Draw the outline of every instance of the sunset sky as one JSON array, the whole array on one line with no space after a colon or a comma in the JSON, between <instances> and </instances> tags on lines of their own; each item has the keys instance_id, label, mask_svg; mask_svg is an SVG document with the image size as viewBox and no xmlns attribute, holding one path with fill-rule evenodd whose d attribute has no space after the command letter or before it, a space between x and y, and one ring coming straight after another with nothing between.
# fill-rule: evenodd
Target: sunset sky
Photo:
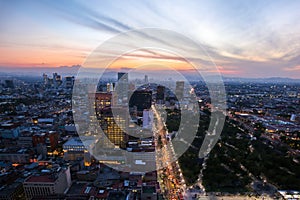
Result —
<instances>
[{"instance_id":1,"label":"sunset sky","mask_svg":"<svg viewBox=\"0 0 300 200\"><path fill-rule=\"evenodd\" d=\"M290 0L254 0L242 1L238 0L188 1L184 0L172 1L153 0L155 1L142 1L115 0L109 1L69 1L65 0L55 1L44 1L0 0L0 67L52 67L81 65L89 54L102 43L120 33L128 30L148 27L169 29L185 35L202 44L216 64L221 73L228 76L249 77L271 77L275 76L296 78L300 78L300 1ZM123 63L124 67L128 67L134 58L132 57ZM163 56L150 58L158 61L165 60ZM167 62L173 61L168 56Z\"/></svg>"}]
</instances>

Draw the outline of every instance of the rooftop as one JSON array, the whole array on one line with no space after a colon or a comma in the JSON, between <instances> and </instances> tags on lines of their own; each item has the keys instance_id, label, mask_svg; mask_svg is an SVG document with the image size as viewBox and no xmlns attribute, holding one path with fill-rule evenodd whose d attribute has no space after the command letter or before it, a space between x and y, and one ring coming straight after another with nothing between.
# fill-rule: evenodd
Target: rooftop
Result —
<instances>
[{"instance_id":1,"label":"rooftop","mask_svg":"<svg viewBox=\"0 0 300 200\"><path fill-rule=\"evenodd\" d=\"M66 146L84 146L80 138L78 137L74 137L70 139L63 145Z\"/></svg>"},{"instance_id":2,"label":"rooftop","mask_svg":"<svg viewBox=\"0 0 300 200\"><path fill-rule=\"evenodd\" d=\"M33 175L28 178L25 182L31 182L29 183L36 182L44 182L51 183L55 182L56 179L55 176L47 174L48 175Z\"/></svg>"},{"instance_id":3,"label":"rooftop","mask_svg":"<svg viewBox=\"0 0 300 200\"><path fill-rule=\"evenodd\" d=\"M62 171L62 168L60 167L56 168L46 169L41 170L41 172L37 174L34 174L29 177L25 180L26 183L39 182L50 183L54 183L57 179L59 175Z\"/></svg>"}]
</instances>

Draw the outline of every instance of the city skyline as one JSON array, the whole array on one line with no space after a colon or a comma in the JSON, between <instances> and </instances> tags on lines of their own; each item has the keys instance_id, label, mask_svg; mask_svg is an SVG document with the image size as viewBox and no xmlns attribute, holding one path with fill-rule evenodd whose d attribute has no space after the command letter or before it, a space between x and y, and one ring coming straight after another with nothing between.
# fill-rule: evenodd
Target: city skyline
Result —
<instances>
[{"instance_id":1,"label":"city skyline","mask_svg":"<svg viewBox=\"0 0 300 200\"><path fill-rule=\"evenodd\" d=\"M187 2L179 1L172 3L168 1L162 2L156 1L124 2L120 1L108 2L89 1L91 2L77 1L72 2L64 1L57 2L49 1L36 2L32 1L19 1L13 2L1 1L0 5L4 9L1 14L0 25L1 30L0 37L0 68L19 69L32 68L48 68L64 66L82 65L89 54L102 43L106 40L122 32L146 27L161 28L175 31L188 37L201 44L212 58L221 74L226 76L259 78L264 77L279 77L300 78L299 55L299 40L300 26L296 24L300 14L296 11L300 3L296 1L255 1L247 2L233 1L224 3L220 1L207 2L191 1ZM149 59L155 63L162 63L168 65L176 65L176 69L186 70L186 65L182 64L179 57L164 54L156 54L152 52L138 52L121 60L115 68L136 66L140 64L140 59ZM197 55L191 49L191 59L198 59ZM143 14L144 17L135 17Z\"/></svg>"},{"instance_id":2,"label":"city skyline","mask_svg":"<svg viewBox=\"0 0 300 200\"><path fill-rule=\"evenodd\" d=\"M100 81L94 91L85 81L81 86L75 82L75 76L64 75L56 72L50 75L46 73L41 76L43 81L32 76L16 77L12 79L3 76L1 80L1 117L0 136L1 198L30 200L39 199L72 199L76 197L83 199L118 199L122 200L129 199L142 200L150 198L154 200L159 199L280 199L299 198L299 178L300 119L299 112L300 86L299 82L268 82L266 78L262 82L240 81L225 81L226 97L218 90L210 90L204 82L199 80L185 82L173 80L154 84L148 74L142 79L131 80L125 71L114 73L114 78ZM214 92L226 99L226 110L222 111L222 101L214 102Z\"/></svg>"}]
</instances>

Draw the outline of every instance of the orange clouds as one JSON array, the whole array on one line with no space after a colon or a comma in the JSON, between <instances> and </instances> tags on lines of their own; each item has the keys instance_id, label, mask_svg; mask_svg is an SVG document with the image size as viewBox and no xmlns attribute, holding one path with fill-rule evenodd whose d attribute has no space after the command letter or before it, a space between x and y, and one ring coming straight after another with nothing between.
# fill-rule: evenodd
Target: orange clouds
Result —
<instances>
[{"instance_id":1,"label":"orange clouds","mask_svg":"<svg viewBox=\"0 0 300 200\"><path fill-rule=\"evenodd\" d=\"M33 48L25 48L19 47L21 48L0 48L0 65L5 66L31 67L34 66L45 66L54 67L62 65L72 65L84 62L85 55L81 55L77 52L73 51L66 51L64 52L52 50Z\"/></svg>"},{"instance_id":2,"label":"orange clouds","mask_svg":"<svg viewBox=\"0 0 300 200\"><path fill-rule=\"evenodd\" d=\"M290 72L295 71L300 71L300 65L292 67L287 67L283 69L286 71L292 71Z\"/></svg>"}]
</instances>

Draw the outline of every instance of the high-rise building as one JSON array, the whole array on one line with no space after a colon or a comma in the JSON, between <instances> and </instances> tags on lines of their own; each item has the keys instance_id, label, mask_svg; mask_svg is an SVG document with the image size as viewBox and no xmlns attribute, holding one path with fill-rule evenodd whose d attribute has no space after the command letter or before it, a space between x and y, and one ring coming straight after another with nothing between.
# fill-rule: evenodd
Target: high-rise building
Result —
<instances>
[{"instance_id":1,"label":"high-rise building","mask_svg":"<svg viewBox=\"0 0 300 200\"><path fill-rule=\"evenodd\" d=\"M61 85L62 81L61 76L56 73L53 73L53 86L56 88Z\"/></svg>"},{"instance_id":2,"label":"high-rise building","mask_svg":"<svg viewBox=\"0 0 300 200\"><path fill-rule=\"evenodd\" d=\"M101 128L109 140L115 145L121 147L125 144L127 140L126 135L128 127L128 119L129 115L128 110L126 107L114 107L110 108L106 108L101 110L100 119Z\"/></svg>"},{"instance_id":3,"label":"high-rise building","mask_svg":"<svg viewBox=\"0 0 300 200\"><path fill-rule=\"evenodd\" d=\"M163 104L165 100L165 87L160 85L157 86L156 103L157 102L159 104Z\"/></svg>"},{"instance_id":4,"label":"high-rise building","mask_svg":"<svg viewBox=\"0 0 300 200\"><path fill-rule=\"evenodd\" d=\"M128 100L128 73L120 72L118 72L118 80L116 86L116 91L115 89L117 96L117 104L120 105L126 105L126 104Z\"/></svg>"},{"instance_id":5,"label":"high-rise building","mask_svg":"<svg viewBox=\"0 0 300 200\"><path fill-rule=\"evenodd\" d=\"M138 112L142 112L146 109L150 109L152 104L152 91L144 90L136 90L138 91L134 91L131 96L129 102L129 107L133 107L136 106Z\"/></svg>"},{"instance_id":6,"label":"high-rise building","mask_svg":"<svg viewBox=\"0 0 300 200\"><path fill-rule=\"evenodd\" d=\"M53 78L49 78L44 72L43 77L43 81L45 86L50 87L58 88L62 83L62 79L61 75L57 74L58 73L53 73ZM74 80L74 77L73 78Z\"/></svg>"},{"instance_id":7,"label":"high-rise building","mask_svg":"<svg viewBox=\"0 0 300 200\"><path fill-rule=\"evenodd\" d=\"M144 79L144 83L147 84L149 83L148 75L145 75Z\"/></svg>"},{"instance_id":8,"label":"high-rise building","mask_svg":"<svg viewBox=\"0 0 300 200\"><path fill-rule=\"evenodd\" d=\"M128 82L128 73L122 72L118 72L118 81L121 80Z\"/></svg>"},{"instance_id":9,"label":"high-rise building","mask_svg":"<svg viewBox=\"0 0 300 200\"><path fill-rule=\"evenodd\" d=\"M184 81L177 81L176 84L175 94L178 100L179 101L183 100L184 94Z\"/></svg>"},{"instance_id":10,"label":"high-rise building","mask_svg":"<svg viewBox=\"0 0 300 200\"><path fill-rule=\"evenodd\" d=\"M44 85L48 85L48 77L44 72L43 74L43 79Z\"/></svg>"},{"instance_id":11,"label":"high-rise building","mask_svg":"<svg viewBox=\"0 0 300 200\"><path fill-rule=\"evenodd\" d=\"M90 103L95 106L92 107L95 109L96 114L99 119L101 111L102 110L105 108L108 108L115 104L113 104L113 102L112 97L113 97L111 92L99 92L95 93L89 94Z\"/></svg>"},{"instance_id":12,"label":"high-rise building","mask_svg":"<svg viewBox=\"0 0 300 200\"><path fill-rule=\"evenodd\" d=\"M118 106L114 106L114 103L112 103L113 99L112 101L113 96L112 93L104 92L97 92L94 97L96 116L100 123L101 127L101 128L111 142L115 144L117 146L122 146L126 141L126 133L125 135L128 125L129 111L126 107ZM93 95L90 95L92 100Z\"/></svg>"},{"instance_id":13,"label":"high-rise building","mask_svg":"<svg viewBox=\"0 0 300 200\"><path fill-rule=\"evenodd\" d=\"M65 77L65 87L68 89L72 89L74 85L75 77L73 76L69 76Z\"/></svg>"}]
</instances>

